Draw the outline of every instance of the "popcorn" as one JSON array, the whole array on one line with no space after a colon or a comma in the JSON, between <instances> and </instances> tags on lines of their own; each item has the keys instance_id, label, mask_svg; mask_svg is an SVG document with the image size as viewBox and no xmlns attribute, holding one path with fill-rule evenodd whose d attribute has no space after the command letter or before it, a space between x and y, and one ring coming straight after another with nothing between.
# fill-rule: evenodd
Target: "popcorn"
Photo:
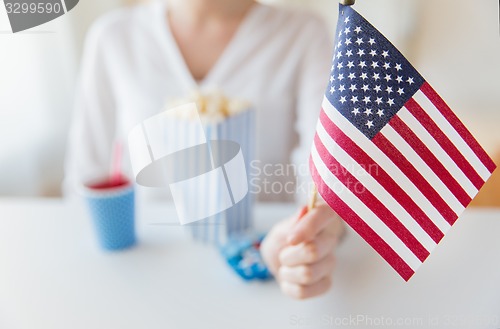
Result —
<instances>
[{"instance_id":1,"label":"popcorn","mask_svg":"<svg viewBox=\"0 0 500 329\"><path fill-rule=\"evenodd\" d=\"M174 107L180 105L191 102L196 103L202 123L220 123L229 117L241 113L250 108L250 103L244 100L238 99L229 99L219 90L214 89L205 93L203 93L198 90L191 92L189 96L185 98L174 99L168 102L168 108ZM195 119L188 116L182 117L176 114L177 118L182 119Z\"/></svg>"}]
</instances>

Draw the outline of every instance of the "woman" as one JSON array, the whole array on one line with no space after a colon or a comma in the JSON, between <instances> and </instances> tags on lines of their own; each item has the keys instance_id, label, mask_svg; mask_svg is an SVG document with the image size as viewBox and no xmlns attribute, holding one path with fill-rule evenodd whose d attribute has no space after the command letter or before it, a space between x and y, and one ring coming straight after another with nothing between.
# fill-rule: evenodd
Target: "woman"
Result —
<instances>
[{"instance_id":1,"label":"woman","mask_svg":"<svg viewBox=\"0 0 500 329\"><path fill-rule=\"evenodd\" d=\"M205 90L214 86L221 89L228 97L249 100L257 110L257 161L268 168L293 162L297 165L306 163L330 66L331 40L322 21L313 16L262 5L250 0L172 0L167 3L160 2L119 10L104 17L95 23L88 35L84 52L74 121L69 144L66 186L107 173L113 141L126 135L132 127L160 111L169 99L185 95L195 89ZM299 299L318 295L329 289L334 265L333 249L343 228L338 218L329 207L321 204L296 224L293 218L284 220L273 228L264 241L262 248L263 256L286 294ZM292 172L265 178L283 184L295 178ZM261 195L273 200L274 194L265 190Z\"/></svg>"}]
</instances>

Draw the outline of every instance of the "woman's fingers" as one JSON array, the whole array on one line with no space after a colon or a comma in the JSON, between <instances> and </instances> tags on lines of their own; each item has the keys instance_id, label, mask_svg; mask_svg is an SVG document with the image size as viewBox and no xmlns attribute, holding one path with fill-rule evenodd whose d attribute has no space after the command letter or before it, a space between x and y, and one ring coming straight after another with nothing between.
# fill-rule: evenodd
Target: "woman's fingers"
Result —
<instances>
[{"instance_id":1,"label":"woman's fingers","mask_svg":"<svg viewBox=\"0 0 500 329\"><path fill-rule=\"evenodd\" d=\"M267 265L269 269L273 275L277 276L280 265L279 259L279 255L281 251L286 245L286 238L288 233L294 222L294 218L290 218L282 221L275 225L269 232L265 238L262 242L260 248L263 259Z\"/></svg>"},{"instance_id":2,"label":"woman's fingers","mask_svg":"<svg viewBox=\"0 0 500 329\"><path fill-rule=\"evenodd\" d=\"M303 285L292 283L285 281L281 281L280 286L283 293L293 298L300 299L304 299L314 297L322 294L329 290L332 284L332 280L331 275L323 278L319 281L313 284L309 285Z\"/></svg>"},{"instance_id":3,"label":"woman's fingers","mask_svg":"<svg viewBox=\"0 0 500 329\"><path fill-rule=\"evenodd\" d=\"M336 238L331 235L331 233L324 231L319 234L312 242L305 242L295 245L288 246L282 249L279 255L279 259L281 266L287 266L291 267L295 266L315 263L322 259L332 252L336 244Z\"/></svg>"},{"instance_id":4,"label":"woman's fingers","mask_svg":"<svg viewBox=\"0 0 500 329\"><path fill-rule=\"evenodd\" d=\"M279 270L279 281L285 281L291 283L303 285L310 285L315 283L319 281L325 277L330 276L334 269L335 265L335 258L332 252L324 258L318 262L310 265L288 266L281 266Z\"/></svg>"},{"instance_id":5,"label":"woman's fingers","mask_svg":"<svg viewBox=\"0 0 500 329\"><path fill-rule=\"evenodd\" d=\"M333 224L337 216L333 210L326 204L322 204L315 208L304 214L301 219L297 221L293 227L292 227L288 236L288 244L294 245L312 240L323 230Z\"/></svg>"},{"instance_id":6,"label":"woman's fingers","mask_svg":"<svg viewBox=\"0 0 500 329\"><path fill-rule=\"evenodd\" d=\"M308 212L303 208L292 218L277 225L271 230L261 246L263 257L272 273L276 276L284 293L292 297L300 299L309 298L325 293L331 287L331 279L335 265L334 250L338 240L343 231L342 223L334 211L325 204L323 204Z\"/></svg>"},{"instance_id":7,"label":"woman's fingers","mask_svg":"<svg viewBox=\"0 0 500 329\"><path fill-rule=\"evenodd\" d=\"M324 207L315 208L304 214L302 218L292 227L291 231L288 237L288 243L292 245L296 245L300 243L309 241L314 239L321 231L327 227L330 222L331 218L326 215Z\"/></svg>"}]
</instances>

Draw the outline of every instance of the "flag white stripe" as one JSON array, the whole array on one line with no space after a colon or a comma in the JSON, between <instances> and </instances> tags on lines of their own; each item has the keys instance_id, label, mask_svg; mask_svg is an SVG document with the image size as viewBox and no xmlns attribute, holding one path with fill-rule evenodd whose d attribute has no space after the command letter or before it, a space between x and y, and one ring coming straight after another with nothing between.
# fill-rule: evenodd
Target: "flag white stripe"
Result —
<instances>
[{"instance_id":1,"label":"flag white stripe","mask_svg":"<svg viewBox=\"0 0 500 329\"><path fill-rule=\"evenodd\" d=\"M390 125L386 125L379 133L383 134L401 153L415 168L434 189L443 199L457 215L463 211L464 207L443 182L422 159L416 152Z\"/></svg>"},{"instance_id":2,"label":"flag white stripe","mask_svg":"<svg viewBox=\"0 0 500 329\"><path fill-rule=\"evenodd\" d=\"M435 139L408 110L405 106L398 113L398 115L402 120L419 138L428 148L431 152L443 165L450 174L472 199L477 194L478 190L464 173L453 160L438 143Z\"/></svg>"},{"instance_id":3,"label":"flag white stripe","mask_svg":"<svg viewBox=\"0 0 500 329\"><path fill-rule=\"evenodd\" d=\"M412 252L374 213L347 188L331 173L321 159L314 144L311 152L311 156L315 166L323 182L349 206L372 230L394 250L413 271L416 271L421 264L420 260Z\"/></svg>"},{"instance_id":4,"label":"flag white stripe","mask_svg":"<svg viewBox=\"0 0 500 329\"><path fill-rule=\"evenodd\" d=\"M471 164L473 168L477 171L480 177L485 181L489 178L491 174L474 152L467 144L452 125L448 121L439 111L429 99L420 90L412 97L424 110L439 127L443 132Z\"/></svg>"},{"instance_id":5,"label":"flag white stripe","mask_svg":"<svg viewBox=\"0 0 500 329\"><path fill-rule=\"evenodd\" d=\"M383 200L384 205L408 230L430 253L436 245L434 241L403 207L373 178L372 174L360 165L330 137L323 126L319 122L317 130L318 136L329 153L360 182L363 186L380 200Z\"/></svg>"},{"instance_id":6,"label":"flag white stripe","mask_svg":"<svg viewBox=\"0 0 500 329\"><path fill-rule=\"evenodd\" d=\"M401 187L415 202L424 213L430 218L432 218L436 226L445 234L451 226L436 208L395 164L377 147L364 135L355 127L331 105L325 96L323 103L323 108L328 117L352 140L366 152L368 156L372 159L385 171L391 174L393 178Z\"/></svg>"}]
</instances>

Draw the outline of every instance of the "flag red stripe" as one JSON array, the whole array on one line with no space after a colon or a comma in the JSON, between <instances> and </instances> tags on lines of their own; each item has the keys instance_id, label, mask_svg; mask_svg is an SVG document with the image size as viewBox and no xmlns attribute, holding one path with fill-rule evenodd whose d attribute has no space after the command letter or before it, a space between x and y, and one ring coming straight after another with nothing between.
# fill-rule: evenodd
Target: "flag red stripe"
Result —
<instances>
[{"instance_id":1,"label":"flag red stripe","mask_svg":"<svg viewBox=\"0 0 500 329\"><path fill-rule=\"evenodd\" d=\"M444 235L434 223L413 200L394 180L387 172L383 169L339 128L330 119L322 109L320 116L320 121L323 126L332 139L358 163L364 168L377 168L376 174L368 172L380 185L386 189L389 194L406 210L433 240L437 243L441 240Z\"/></svg>"},{"instance_id":2,"label":"flag red stripe","mask_svg":"<svg viewBox=\"0 0 500 329\"><path fill-rule=\"evenodd\" d=\"M422 86L421 85L421 90L424 94L434 105L455 129L462 138L469 146L485 166L491 173L495 170L496 166L494 162L491 159L477 141L458 118L452 111L444 101L434 90L427 82L424 82Z\"/></svg>"},{"instance_id":3,"label":"flag red stripe","mask_svg":"<svg viewBox=\"0 0 500 329\"><path fill-rule=\"evenodd\" d=\"M444 166L410 128L400 119L398 115L396 115L389 121L389 125L395 129L398 133L414 150L431 169L447 187L457 199L465 207L467 207L471 200L471 199L466 192L461 186L452 176Z\"/></svg>"},{"instance_id":4,"label":"flag red stripe","mask_svg":"<svg viewBox=\"0 0 500 329\"><path fill-rule=\"evenodd\" d=\"M331 208L376 251L389 263L404 280L408 281L414 273L414 272L402 258L379 236L337 195L324 183L315 166L311 158L309 159L310 169L313 180L317 186L318 192Z\"/></svg>"},{"instance_id":5,"label":"flag red stripe","mask_svg":"<svg viewBox=\"0 0 500 329\"><path fill-rule=\"evenodd\" d=\"M465 158L463 155L449 139L431 118L412 97L405 105L408 110L421 124L429 133L457 165L478 190L484 185L484 181L472 166Z\"/></svg>"},{"instance_id":6,"label":"flag red stripe","mask_svg":"<svg viewBox=\"0 0 500 329\"><path fill-rule=\"evenodd\" d=\"M416 256L422 262L428 257L429 253L425 248L413 235L395 216L392 212L388 210L382 202L375 196L344 167L331 155L321 141L316 133L314 140L315 146L320 156L323 163L327 164L327 168L336 168L330 172L355 195L395 234ZM359 191L359 186L362 186L362 192Z\"/></svg>"},{"instance_id":7,"label":"flag red stripe","mask_svg":"<svg viewBox=\"0 0 500 329\"><path fill-rule=\"evenodd\" d=\"M388 156L391 160L414 184L427 198L442 215L451 226L457 220L457 216L449 206L434 189L416 169L386 137L383 134L379 133L371 140L382 152Z\"/></svg>"}]
</instances>

